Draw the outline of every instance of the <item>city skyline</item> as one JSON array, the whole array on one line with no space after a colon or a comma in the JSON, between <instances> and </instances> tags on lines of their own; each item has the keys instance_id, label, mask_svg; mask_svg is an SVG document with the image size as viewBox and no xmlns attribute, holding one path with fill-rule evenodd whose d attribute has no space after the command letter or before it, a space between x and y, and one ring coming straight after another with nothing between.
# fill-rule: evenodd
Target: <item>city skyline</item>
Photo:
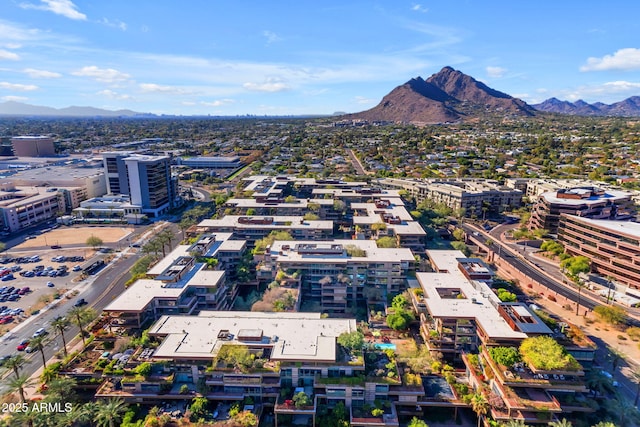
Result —
<instances>
[{"instance_id":1,"label":"city skyline","mask_svg":"<svg viewBox=\"0 0 640 427\"><path fill-rule=\"evenodd\" d=\"M515 4L497 0L481 6L472 2L376 2L354 1L343 4L331 1L316 5L281 2L270 4L250 1L239 4L218 4L196 0L180 4L170 2L127 2L119 0L92 3L76 0L13 0L0 5L0 101L16 101L59 108L75 105L176 115L276 115L331 114L337 111L358 112L374 107L390 90L416 76L426 78L448 64L496 89L535 104L551 97L575 101L612 103L640 93L640 48L633 45L639 5L619 2L597 3L587 6L579 2Z\"/></svg>"}]
</instances>

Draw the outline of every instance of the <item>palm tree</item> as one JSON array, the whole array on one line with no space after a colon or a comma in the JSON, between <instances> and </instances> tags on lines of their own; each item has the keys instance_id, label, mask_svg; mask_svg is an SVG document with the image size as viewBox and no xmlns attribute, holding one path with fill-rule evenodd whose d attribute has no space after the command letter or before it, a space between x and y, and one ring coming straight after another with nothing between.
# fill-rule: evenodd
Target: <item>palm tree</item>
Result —
<instances>
[{"instance_id":1,"label":"palm tree","mask_svg":"<svg viewBox=\"0 0 640 427\"><path fill-rule=\"evenodd\" d=\"M51 325L54 329L58 331L61 336L63 343L63 348L65 359L67 356L67 346L65 337L64 332L68 327L71 323L70 320L63 316L59 316L52 321Z\"/></svg>"},{"instance_id":2,"label":"palm tree","mask_svg":"<svg viewBox=\"0 0 640 427\"><path fill-rule=\"evenodd\" d=\"M82 425L87 425L93 426L100 405L96 402L89 402L74 406L71 412L75 416L75 420Z\"/></svg>"},{"instance_id":3,"label":"palm tree","mask_svg":"<svg viewBox=\"0 0 640 427\"><path fill-rule=\"evenodd\" d=\"M612 363L612 373L615 374L615 370L616 371L619 364L624 358L625 355L619 349L615 348L610 348L609 350L610 352L609 357Z\"/></svg>"},{"instance_id":4,"label":"palm tree","mask_svg":"<svg viewBox=\"0 0 640 427\"><path fill-rule=\"evenodd\" d=\"M572 427L572 423L564 418L562 420L558 421L554 421L549 423L548 425L551 427Z\"/></svg>"},{"instance_id":5,"label":"palm tree","mask_svg":"<svg viewBox=\"0 0 640 427\"><path fill-rule=\"evenodd\" d=\"M52 380L47 383L47 388L46 392L47 396L53 397L56 401L67 402L73 401L75 397L75 387L77 386L77 382L74 378L60 377Z\"/></svg>"},{"instance_id":6,"label":"palm tree","mask_svg":"<svg viewBox=\"0 0 640 427\"><path fill-rule=\"evenodd\" d=\"M633 406L630 403L625 396L619 395L612 399L607 399L606 404L607 410L610 416L614 416L617 420L616 426L623 427L630 425L637 425L637 422L640 417L637 409Z\"/></svg>"},{"instance_id":7,"label":"palm tree","mask_svg":"<svg viewBox=\"0 0 640 427\"><path fill-rule=\"evenodd\" d=\"M16 378L20 377L19 370L25 365L30 362L21 354L17 354L12 356L4 362L4 367L13 370L14 374L15 374Z\"/></svg>"},{"instance_id":8,"label":"palm tree","mask_svg":"<svg viewBox=\"0 0 640 427\"><path fill-rule=\"evenodd\" d=\"M608 421L601 421L599 422L592 427L617 427L615 424L615 423Z\"/></svg>"},{"instance_id":9,"label":"palm tree","mask_svg":"<svg viewBox=\"0 0 640 427\"><path fill-rule=\"evenodd\" d=\"M127 405L120 397L115 399L110 399L99 403L97 412L95 418L99 427L114 427L118 425L127 409Z\"/></svg>"},{"instance_id":10,"label":"palm tree","mask_svg":"<svg viewBox=\"0 0 640 427\"><path fill-rule=\"evenodd\" d=\"M27 375L23 375L12 379L8 382L9 390L12 393L17 391L19 394L21 403L24 403L26 400L24 392L25 388L33 385L34 381Z\"/></svg>"},{"instance_id":11,"label":"palm tree","mask_svg":"<svg viewBox=\"0 0 640 427\"><path fill-rule=\"evenodd\" d=\"M164 245L168 245L171 252L172 248L172 240L174 239L174 235L172 231L169 229L163 229L156 237L156 238L162 245L164 249Z\"/></svg>"},{"instance_id":12,"label":"palm tree","mask_svg":"<svg viewBox=\"0 0 640 427\"><path fill-rule=\"evenodd\" d=\"M488 401L484 395L478 392L477 392L472 395L471 400L471 406L473 411L477 414L478 418L478 427L480 426L483 417L488 413L489 407Z\"/></svg>"},{"instance_id":13,"label":"palm tree","mask_svg":"<svg viewBox=\"0 0 640 427\"><path fill-rule=\"evenodd\" d=\"M39 351L40 351L44 368L46 368L46 359L44 351L44 347L46 342L46 338L48 338L44 335L40 335L40 336L32 338L30 341L29 345L33 348Z\"/></svg>"},{"instance_id":14,"label":"palm tree","mask_svg":"<svg viewBox=\"0 0 640 427\"><path fill-rule=\"evenodd\" d=\"M80 329L80 334L84 345L86 345L85 334L84 328L95 316L94 310L88 307L74 307L69 311L70 321Z\"/></svg>"}]
</instances>

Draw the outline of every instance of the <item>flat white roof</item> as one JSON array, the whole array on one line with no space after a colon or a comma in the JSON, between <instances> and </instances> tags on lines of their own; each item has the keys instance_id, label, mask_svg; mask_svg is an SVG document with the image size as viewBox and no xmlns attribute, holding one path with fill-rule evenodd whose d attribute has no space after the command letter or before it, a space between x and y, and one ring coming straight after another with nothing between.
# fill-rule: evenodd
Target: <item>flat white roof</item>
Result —
<instances>
[{"instance_id":1,"label":"flat white roof","mask_svg":"<svg viewBox=\"0 0 640 427\"><path fill-rule=\"evenodd\" d=\"M600 204L607 201L617 201L630 200L632 194L627 192L615 190L605 190L604 195L597 195L585 198L573 199L561 198L557 197L557 191L547 192L541 194L540 197L544 198L547 202L556 204L573 205L581 205ZM585 193L584 189L569 189L566 191L570 194L583 194Z\"/></svg>"},{"instance_id":2,"label":"flat white roof","mask_svg":"<svg viewBox=\"0 0 640 427\"><path fill-rule=\"evenodd\" d=\"M640 239L640 223L628 221L599 220L597 220L572 215L567 216L571 218L594 226L595 227L607 229L613 232L628 235Z\"/></svg>"},{"instance_id":3,"label":"flat white roof","mask_svg":"<svg viewBox=\"0 0 640 427\"><path fill-rule=\"evenodd\" d=\"M285 313L214 311L203 311L197 316L162 316L149 330L150 335L166 336L154 353L154 357L165 359L193 359L212 360L223 345L247 345L271 348L271 360L278 361L336 362L336 339L341 333L354 331L358 328L355 319L339 319L321 318L320 313ZM245 333L250 330L253 338L260 335L262 340L241 341L241 332Z\"/></svg>"},{"instance_id":4,"label":"flat white roof","mask_svg":"<svg viewBox=\"0 0 640 427\"><path fill-rule=\"evenodd\" d=\"M292 203L288 203L284 202L280 203L270 203L258 202L254 199L233 198L228 200L225 202L236 207L257 208L262 208L266 207L271 208L307 208L309 204L328 205L333 205L333 200L329 199L298 199Z\"/></svg>"},{"instance_id":5,"label":"flat white roof","mask_svg":"<svg viewBox=\"0 0 640 427\"><path fill-rule=\"evenodd\" d=\"M356 240L336 239L338 240L319 241L315 240L305 241L275 241L271 246L271 256L276 258L278 262L306 262L315 263L319 262L346 263L350 261L373 262L413 262L415 259L411 250L407 248L378 248L375 240ZM343 249L351 245L363 250L367 253L362 257L348 256L344 250L338 254L327 253L323 254L302 254L295 250L297 245L303 245L314 246L319 248L340 245ZM282 250L284 245L289 246L289 249Z\"/></svg>"},{"instance_id":6,"label":"flat white roof","mask_svg":"<svg viewBox=\"0 0 640 427\"><path fill-rule=\"evenodd\" d=\"M244 215L227 215L219 219L205 219L198 224L198 227L208 227L212 228L219 227L233 227L241 230L246 229L312 229L333 230L333 221L321 220L306 220L301 216L270 216ZM268 217L273 218L273 222L268 224L244 223L239 222L239 218L262 219Z\"/></svg>"},{"instance_id":7,"label":"flat white roof","mask_svg":"<svg viewBox=\"0 0 640 427\"><path fill-rule=\"evenodd\" d=\"M204 264L199 264L194 267L194 272L177 283L172 283L168 284L160 280L148 279L141 279L135 282L131 285L105 308L104 311L123 312L138 312L144 310L155 298L162 298L177 299L189 286L210 287L217 287L223 279L224 275L224 271L204 269Z\"/></svg>"},{"instance_id":8,"label":"flat white roof","mask_svg":"<svg viewBox=\"0 0 640 427\"><path fill-rule=\"evenodd\" d=\"M527 334L512 329L507 322L499 313L496 307L500 304L500 300L486 283L479 281L469 281L458 268L458 258L467 258L459 251L448 250L444 251L431 250L426 253L439 270L444 270L448 272L435 273L416 272L417 279L424 292L424 301L431 316L439 318L458 318L473 319L490 338L525 339ZM446 297L447 291L452 289L459 290L465 298Z\"/></svg>"},{"instance_id":9,"label":"flat white roof","mask_svg":"<svg viewBox=\"0 0 640 427\"><path fill-rule=\"evenodd\" d=\"M355 210L366 210L366 215L353 216L353 221L354 225L370 225L383 222L381 213L392 215L399 218L403 222L400 224L392 224L386 223L386 226L394 231L396 235L426 235L426 233L420 224L413 219L402 203L398 204L396 203L398 200L391 198L382 198L390 201L391 205L386 208L380 208L376 207L375 203L352 203L351 208Z\"/></svg>"}]
</instances>

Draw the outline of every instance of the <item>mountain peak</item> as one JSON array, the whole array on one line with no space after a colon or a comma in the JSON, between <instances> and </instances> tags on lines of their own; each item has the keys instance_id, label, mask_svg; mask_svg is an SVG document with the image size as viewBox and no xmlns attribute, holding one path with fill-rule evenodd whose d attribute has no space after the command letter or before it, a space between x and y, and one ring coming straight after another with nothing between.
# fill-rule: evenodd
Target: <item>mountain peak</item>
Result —
<instances>
[{"instance_id":1,"label":"mountain peak","mask_svg":"<svg viewBox=\"0 0 640 427\"><path fill-rule=\"evenodd\" d=\"M541 103L533 106L536 110L553 113L583 116L615 116L640 117L640 97L633 96L622 101L611 104L605 104L601 102L590 104L582 100L578 100L572 103L568 101L560 101L555 98L548 99Z\"/></svg>"},{"instance_id":2,"label":"mountain peak","mask_svg":"<svg viewBox=\"0 0 640 427\"><path fill-rule=\"evenodd\" d=\"M437 73L425 80L421 77L416 77L391 91L375 108L349 116L374 121L393 121L419 123L436 123L458 121L465 119L472 119L478 115L491 113L527 115L533 115L535 110L524 102L491 88L469 76L449 66L445 66Z\"/></svg>"}]
</instances>

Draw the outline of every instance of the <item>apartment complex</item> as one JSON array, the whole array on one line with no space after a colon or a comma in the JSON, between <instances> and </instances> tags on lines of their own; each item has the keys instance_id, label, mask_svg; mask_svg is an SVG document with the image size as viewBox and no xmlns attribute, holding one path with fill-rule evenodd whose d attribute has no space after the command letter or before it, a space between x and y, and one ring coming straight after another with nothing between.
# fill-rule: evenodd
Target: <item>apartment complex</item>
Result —
<instances>
[{"instance_id":1,"label":"apartment complex","mask_svg":"<svg viewBox=\"0 0 640 427\"><path fill-rule=\"evenodd\" d=\"M257 279L269 282L273 280L280 274L288 277L297 272L295 279L299 281L302 291L301 298L305 302L319 308L323 312L335 314L344 314L358 303L377 301L386 301L388 295L395 295L405 289L407 273L413 269L415 260L411 250L406 248L378 248L374 240L332 240L328 241L275 241L271 247L267 249L263 256L258 256L261 261L257 268Z\"/></svg>"},{"instance_id":2,"label":"apartment complex","mask_svg":"<svg viewBox=\"0 0 640 427\"><path fill-rule=\"evenodd\" d=\"M565 250L570 254L576 256L587 256L591 261L591 267L592 271L604 277L609 277L617 282L634 289L640 289L640 223L626 221L596 220L573 215L562 214L559 220L558 240L565 246Z\"/></svg>"},{"instance_id":3,"label":"apartment complex","mask_svg":"<svg viewBox=\"0 0 640 427\"><path fill-rule=\"evenodd\" d=\"M157 217L166 212L171 208L175 207L178 201L177 197L177 179L172 176L170 166L171 160L169 156L162 156L135 154L128 152L111 152L102 154L104 161L105 173L107 181L108 193L113 195L124 194L129 196L132 204L141 206L142 212L150 217Z\"/></svg>"},{"instance_id":4,"label":"apartment complex","mask_svg":"<svg viewBox=\"0 0 640 427\"><path fill-rule=\"evenodd\" d=\"M521 207L523 191L502 185L498 182L493 180L471 179L422 179L418 180L387 178L379 181L381 185L387 187L404 189L419 203L425 200L443 204L454 210L464 209L467 216L474 216L481 217L488 211L496 212Z\"/></svg>"},{"instance_id":5,"label":"apartment complex","mask_svg":"<svg viewBox=\"0 0 640 427\"><path fill-rule=\"evenodd\" d=\"M156 320L163 314L196 314L201 310L226 310L230 308L237 294L237 286L226 278L225 270L233 271L241 259L246 249L246 242L237 240L230 240L231 235L227 232L200 236L193 245L180 245L147 272L146 278L137 280L105 308L104 312L117 319L123 328L137 328ZM198 261L198 257L216 258L218 262L213 268L203 262Z\"/></svg>"},{"instance_id":6,"label":"apartment complex","mask_svg":"<svg viewBox=\"0 0 640 427\"><path fill-rule=\"evenodd\" d=\"M242 163L239 156L219 157L196 156L196 157L188 157L178 159L178 164L193 168L208 169L236 169L242 166Z\"/></svg>"},{"instance_id":7,"label":"apartment complex","mask_svg":"<svg viewBox=\"0 0 640 427\"><path fill-rule=\"evenodd\" d=\"M521 420L527 423L547 423L568 413L594 411L584 403L587 391L584 367L590 367L594 359L596 347L577 327L569 324L563 332L553 331L525 304L501 302L490 287L492 273L480 259L467 258L459 251L427 251L435 273L417 273L419 288L412 289L412 302L420 317L421 332L430 351L442 354L445 360L462 360L467 368L469 384L489 401L491 418L498 421ZM500 365L494 358L494 349L519 349L522 342L535 338L549 339L570 362L564 368L544 369L524 360L509 366Z\"/></svg>"},{"instance_id":8,"label":"apartment complex","mask_svg":"<svg viewBox=\"0 0 640 427\"><path fill-rule=\"evenodd\" d=\"M255 215L249 216L227 215L219 219L205 219L189 230L188 235L194 237L203 233L228 232L233 233L233 238L246 240L249 246L253 246L255 241L263 238L273 231L288 231L295 240L325 240L330 239L334 231L333 221L319 220L305 220L303 216L263 216Z\"/></svg>"},{"instance_id":9,"label":"apartment complex","mask_svg":"<svg viewBox=\"0 0 640 427\"><path fill-rule=\"evenodd\" d=\"M565 214L594 219L619 220L629 220L636 217L636 209L630 193L616 190L605 190L594 187L578 187L580 188L562 189L552 192L542 193L533 207L529 224L532 229L544 229L553 234L557 234L560 215Z\"/></svg>"},{"instance_id":10,"label":"apartment complex","mask_svg":"<svg viewBox=\"0 0 640 427\"><path fill-rule=\"evenodd\" d=\"M398 247L409 248L416 252L423 251L425 244L426 233L419 223L415 221L406 209L402 200L398 197L376 199L370 203L357 203L353 201L350 205L350 209L353 214L353 223L355 230L355 238L360 239L391 237L395 239Z\"/></svg>"},{"instance_id":11,"label":"apartment complex","mask_svg":"<svg viewBox=\"0 0 640 427\"><path fill-rule=\"evenodd\" d=\"M12 147L14 155L20 157L50 157L55 156L55 148L52 138L45 136L18 136L11 138Z\"/></svg>"}]
</instances>

